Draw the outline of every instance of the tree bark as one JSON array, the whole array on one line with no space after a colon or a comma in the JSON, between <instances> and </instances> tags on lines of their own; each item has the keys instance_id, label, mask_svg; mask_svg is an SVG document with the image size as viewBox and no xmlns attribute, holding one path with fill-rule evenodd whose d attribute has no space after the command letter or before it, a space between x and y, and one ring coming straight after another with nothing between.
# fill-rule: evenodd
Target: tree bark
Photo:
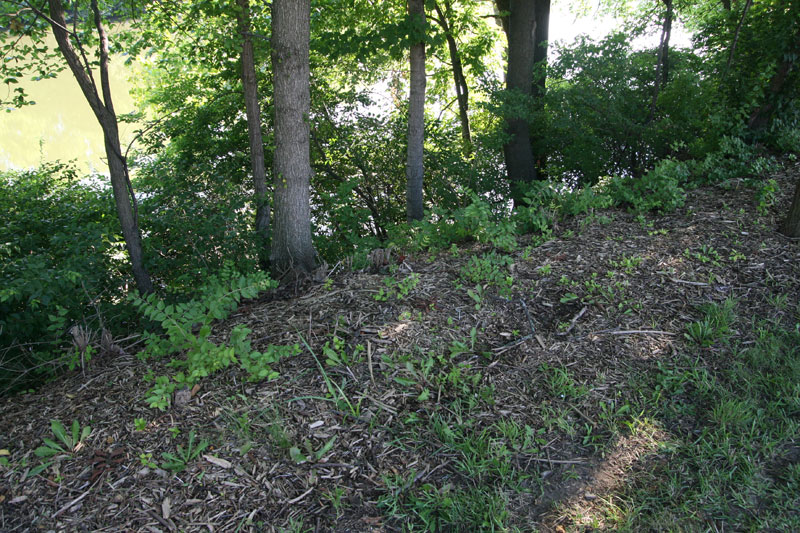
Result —
<instances>
[{"instance_id":1,"label":"tree bark","mask_svg":"<svg viewBox=\"0 0 800 533\"><path fill-rule=\"evenodd\" d=\"M423 200L423 187L424 165L423 161L424 127L424 113L426 78L425 73L425 42L421 40L412 44L410 48L410 83L408 129L408 141L406 171L407 185L406 197L407 203L407 221L420 220L424 217ZM408 0L408 14L415 23L425 25L424 0Z\"/></svg>"},{"instance_id":2,"label":"tree bark","mask_svg":"<svg viewBox=\"0 0 800 533\"><path fill-rule=\"evenodd\" d=\"M242 37L242 49L241 56L242 70L241 75L245 102L253 179L255 195L256 217L255 222L256 232L261 250L265 249L269 242L270 209L268 196L260 110L258 96L251 28L249 0L237 0L240 10L237 14L237 19L239 31Z\"/></svg>"},{"instance_id":3,"label":"tree bark","mask_svg":"<svg viewBox=\"0 0 800 533\"><path fill-rule=\"evenodd\" d=\"M311 237L309 192L311 173L308 117L310 110L310 78L309 55L310 23L310 0L272 0L272 61L274 80L275 133L274 176L274 225L271 250L271 267L280 278L296 279L310 273L315 265L315 255Z\"/></svg>"},{"instance_id":4,"label":"tree bark","mask_svg":"<svg viewBox=\"0 0 800 533\"><path fill-rule=\"evenodd\" d=\"M97 0L90 2L99 39L99 63L102 97L99 92L93 76L91 67L80 42L76 39L78 50L73 47L65 19L63 6L60 0L48 0L50 25L59 48L104 133L104 142L115 204L123 235L129 255L135 283L140 293L148 293L153 291L152 282L144 264L141 240L136 211L136 201L130 181L126 159L122 152L119 137L117 118L113 107L108 70L109 46L107 35L103 25Z\"/></svg>"},{"instance_id":5,"label":"tree bark","mask_svg":"<svg viewBox=\"0 0 800 533\"><path fill-rule=\"evenodd\" d=\"M549 33L549 21L551 5L551 0L536 0L534 56L534 68L535 76L532 91L534 98L534 105L537 112L544 112L544 98L546 94L547 64ZM544 139L535 128L531 128L531 138L535 168L534 179L541 180L546 179L547 155L542 146Z\"/></svg>"},{"instance_id":6,"label":"tree bark","mask_svg":"<svg viewBox=\"0 0 800 533\"><path fill-rule=\"evenodd\" d=\"M472 145L468 111L469 105L469 91L463 71L463 67L456 40L449 23L449 18L452 14L450 0L444 0L445 10L441 9L439 2L434 0L434 7L437 13L438 18L434 19L440 26L445 33L451 62L455 88L458 105L464 155L469 156L472 152Z\"/></svg>"},{"instance_id":7,"label":"tree bark","mask_svg":"<svg viewBox=\"0 0 800 533\"><path fill-rule=\"evenodd\" d=\"M538 97L543 97L545 92L546 82L546 72L549 36L549 21L551 5L551 0L535 0L535 20L534 65L541 66L541 74L535 80L534 94Z\"/></svg>"},{"instance_id":8,"label":"tree bark","mask_svg":"<svg viewBox=\"0 0 800 533\"><path fill-rule=\"evenodd\" d=\"M510 4L510 0L495 0L495 5L500 24L500 25L508 39L509 33L509 15L511 7Z\"/></svg>"},{"instance_id":9,"label":"tree bark","mask_svg":"<svg viewBox=\"0 0 800 533\"><path fill-rule=\"evenodd\" d=\"M673 5L672 0L663 0L665 4L666 8L658 52L657 53L657 60L655 80L653 95L651 103L650 112L647 122L651 122L655 117L657 101L661 91L668 81L669 69L669 45L671 34L673 15Z\"/></svg>"},{"instance_id":10,"label":"tree bark","mask_svg":"<svg viewBox=\"0 0 800 533\"><path fill-rule=\"evenodd\" d=\"M536 17L536 2L528 0L510 0L510 14L508 20L508 59L506 84L508 91L529 98L532 93L534 59L535 55ZM522 205L524 185L536 179L535 162L531 142L530 130L531 126L525 118L510 116L506 118L506 131L510 138L504 146L504 153L508 177L511 187L511 195L515 207Z\"/></svg>"},{"instance_id":11,"label":"tree bark","mask_svg":"<svg viewBox=\"0 0 800 533\"><path fill-rule=\"evenodd\" d=\"M800 238L800 179L798 179L792 204L791 205L788 216L782 225L780 231L788 237L796 238Z\"/></svg>"}]
</instances>

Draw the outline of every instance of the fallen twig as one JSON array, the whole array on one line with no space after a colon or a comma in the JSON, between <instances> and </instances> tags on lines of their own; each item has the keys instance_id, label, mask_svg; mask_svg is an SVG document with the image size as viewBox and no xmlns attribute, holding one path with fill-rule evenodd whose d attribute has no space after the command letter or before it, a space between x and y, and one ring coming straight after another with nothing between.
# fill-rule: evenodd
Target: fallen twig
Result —
<instances>
[{"instance_id":1,"label":"fallen twig","mask_svg":"<svg viewBox=\"0 0 800 533\"><path fill-rule=\"evenodd\" d=\"M97 483L99 479L89 487L86 491L76 498L61 508L52 515L53 520L58 517L58 516L78 503L87 496Z\"/></svg>"},{"instance_id":2,"label":"fallen twig","mask_svg":"<svg viewBox=\"0 0 800 533\"><path fill-rule=\"evenodd\" d=\"M586 312L587 308L585 305L572 319L569 326L565 331L557 334L562 336L566 335L573 329L577 322L583 315Z\"/></svg>"},{"instance_id":3,"label":"fallen twig","mask_svg":"<svg viewBox=\"0 0 800 533\"><path fill-rule=\"evenodd\" d=\"M669 278L670 280L671 281L676 283L689 285L696 286L701 286L705 287L710 286L708 283L683 280L675 278Z\"/></svg>"},{"instance_id":4,"label":"fallen twig","mask_svg":"<svg viewBox=\"0 0 800 533\"><path fill-rule=\"evenodd\" d=\"M591 333L594 334L624 335L643 334L662 335L675 336L676 333L666 331L654 330L601 330Z\"/></svg>"}]
</instances>

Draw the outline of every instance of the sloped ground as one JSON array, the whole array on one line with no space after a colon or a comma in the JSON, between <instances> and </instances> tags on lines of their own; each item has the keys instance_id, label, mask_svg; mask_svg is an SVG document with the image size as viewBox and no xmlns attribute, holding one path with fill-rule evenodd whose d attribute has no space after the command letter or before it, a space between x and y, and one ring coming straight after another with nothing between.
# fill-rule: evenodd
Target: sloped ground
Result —
<instances>
[{"instance_id":1,"label":"sloped ground","mask_svg":"<svg viewBox=\"0 0 800 533\"><path fill-rule=\"evenodd\" d=\"M533 249L523 240L510 265L500 269L514 280L509 292L463 280L470 258L488 250L475 245L438 255L405 257L394 273L352 273L336 267L327 283L314 285L298 296L248 302L214 331L220 341L235 324L248 324L255 350L271 344L300 344L303 353L278 363L279 379L251 384L234 369L206 379L187 403L162 412L146 407L144 374L168 374L162 363L142 362L130 355L93 361L85 376L78 372L32 393L1 400L0 449L9 449L8 466L0 466L0 531L388 531L417 530L465 531L518 529L522 531L791 529L800 523L800 390L775 379L785 406L714 403L738 357L759 343L769 324L791 331L800 319L800 246L772 230L787 208L798 165L779 177L775 204L758 213L753 190L739 186L691 191L685 207L670 215L638 217L616 209L562 222L554 240ZM748 433L736 416L753 410L753 420L783 413L765 422L783 429L765 441L755 434L746 442L749 476L736 478L735 452L704 456L690 446L720 446L719 431ZM50 433L52 419L92 426L92 433L75 453L60 457L39 475L25 477L41 461L32 453ZM209 445L180 472L164 471L162 454L186 450L190 432ZM717 457L712 470L729 478L704 490L703 457ZM385 296L388 279L399 281L408 293ZM789 340L786 368L798 369ZM723 328L714 315L730 309Z\"/></svg>"}]
</instances>

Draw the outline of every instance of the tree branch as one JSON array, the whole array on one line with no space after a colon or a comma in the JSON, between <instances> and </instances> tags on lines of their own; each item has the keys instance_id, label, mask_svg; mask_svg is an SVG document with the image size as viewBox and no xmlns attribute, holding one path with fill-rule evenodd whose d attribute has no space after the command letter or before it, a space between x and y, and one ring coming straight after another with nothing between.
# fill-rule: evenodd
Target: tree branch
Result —
<instances>
[{"instance_id":1,"label":"tree branch","mask_svg":"<svg viewBox=\"0 0 800 533\"><path fill-rule=\"evenodd\" d=\"M740 32L747 14L752 4L752 0L747 0L744 7L742 15L735 31L734 38L733 38L726 67L727 71L730 69L739 38Z\"/></svg>"}]
</instances>

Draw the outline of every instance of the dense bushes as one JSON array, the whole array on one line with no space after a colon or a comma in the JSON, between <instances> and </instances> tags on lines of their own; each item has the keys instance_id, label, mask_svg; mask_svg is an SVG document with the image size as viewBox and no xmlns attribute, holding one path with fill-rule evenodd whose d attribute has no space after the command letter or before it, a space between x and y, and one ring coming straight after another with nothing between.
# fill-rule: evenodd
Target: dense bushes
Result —
<instances>
[{"instance_id":1,"label":"dense bushes","mask_svg":"<svg viewBox=\"0 0 800 533\"><path fill-rule=\"evenodd\" d=\"M98 312L108 311L126 293L125 280L129 279L124 244L120 236L110 191L102 187L92 178L78 179L73 168L60 164L48 164L35 171L8 172L0 173L0 210L4 215L4 222L0 226L0 368L0 392L12 384L25 384L26 370L35 368L37 374L46 374L55 368L51 362L53 350L63 342L71 325L80 322L90 323L96 328L100 327Z\"/></svg>"}]
</instances>

